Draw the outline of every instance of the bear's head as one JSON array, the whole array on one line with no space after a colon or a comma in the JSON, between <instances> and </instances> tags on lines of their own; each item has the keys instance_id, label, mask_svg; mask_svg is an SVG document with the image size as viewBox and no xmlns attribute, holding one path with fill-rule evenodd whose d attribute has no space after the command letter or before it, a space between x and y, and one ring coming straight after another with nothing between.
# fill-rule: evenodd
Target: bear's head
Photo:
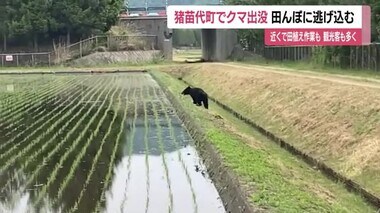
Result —
<instances>
[{"instance_id":1,"label":"bear's head","mask_svg":"<svg viewBox=\"0 0 380 213\"><path fill-rule=\"evenodd\" d=\"M191 87L189 86L186 88L185 88L181 94L184 95L188 95L190 92Z\"/></svg>"}]
</instances>

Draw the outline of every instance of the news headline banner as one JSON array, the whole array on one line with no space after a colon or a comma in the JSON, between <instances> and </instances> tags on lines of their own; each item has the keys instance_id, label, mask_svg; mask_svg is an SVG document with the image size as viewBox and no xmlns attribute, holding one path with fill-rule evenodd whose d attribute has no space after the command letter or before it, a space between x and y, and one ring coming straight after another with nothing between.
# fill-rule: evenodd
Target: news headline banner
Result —
<instances>
[{"instance_id":1,"label":"news headline banner","mask_svg":"<svg viewBox=\"0 0 380 213\"><path fill-rule=\"evenodd\" d=\"M301 5L267 5L263 6L253 5L229 5L217 6L195 5L170 5L167 9L167 18L168 28L173 29L265 29L265 44L271 46L326 46L367 45L370 43L371 11L369 6L355 5L315 5L311 6Z\"/></svg>"}]
</instances>

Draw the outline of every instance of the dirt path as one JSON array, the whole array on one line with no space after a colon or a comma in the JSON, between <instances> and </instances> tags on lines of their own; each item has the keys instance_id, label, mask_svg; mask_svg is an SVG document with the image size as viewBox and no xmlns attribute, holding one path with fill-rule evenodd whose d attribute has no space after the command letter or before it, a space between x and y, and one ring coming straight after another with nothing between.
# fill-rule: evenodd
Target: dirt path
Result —
<instances>
[{"instance_id":1,"label":"dirt path","mask_svg":"<svg viewBox=\"0 0 380 213\"><path fill-rule=\"evenodd\" d=\"M333 82L336 83L344 84L348 85L364 87L380 89L380 80L373 79L361 77L339 75L322 73L318 73L310 71L299 71L283 68L271 67L255 65L244 65L233 63L213 63L219 65L226 66L243 69L247 69L256 72L268 72L280 74L290 76L315 79Z\"/></svg>"}]
</instances>

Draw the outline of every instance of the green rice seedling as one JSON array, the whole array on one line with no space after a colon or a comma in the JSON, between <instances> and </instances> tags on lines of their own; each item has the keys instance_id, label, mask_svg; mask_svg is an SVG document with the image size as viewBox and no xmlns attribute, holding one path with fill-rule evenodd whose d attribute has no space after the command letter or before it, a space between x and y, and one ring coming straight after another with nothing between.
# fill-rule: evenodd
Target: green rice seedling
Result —
<instances>
[{"instance_id":1,"label":"green rice seedling","mask_svg":"<svg viewBox=\"0 0 380 213\"><path fill-rule=\"evenodd\" d=\"M59 114L57 114L52 117L50 116L60 109L59 107L58 107L51 111L50 111L44 115L45 116L39 118L39 119L34 122L33 126L32 126L27 129L32 129L36 126L40 126L36 129L34 129L34 131L28 134L22 141L17 144L13 144L14 141L19 137L23 135L24 135L23 132L18 133L16 136L8 140L7 142L0 145L0 151L2 151L8 144L12 144L13 145L11 149L4 153L0 154L0 161L3 157L4 158L12 152L10 151L17 149L19 145L23 142L27 141L31 138L36 134L37 134L39 130L43 129L45 126L49 125L50 121L55 119L57 117L61 115ZM61 103L61 105L65 104L65 103L70 100L68 98L65 102ZM46 118L49 118L47 121ZM46 110L42 111L45 112ZM66 108L68 107L67 105ZM45 125L40 125L43 124Z\"/></svg>"},{"instance_id":2,"label":"green rice seedling","mask_svg":"<svg viewBox=\"0 0 380 213\"><path fill-rule=\"evenodd\" d=\"M146 209L148 209L149 203L149 190L150 186L149 175L149 169L150 171L149 164L149 159L148 161L149 153L149 147L148 134L149 130L148 119L146 103L146 99L149 95L149 92L147 88L145 87L143 87L143 91L146 91L146 95L145 99L143 103L144 109L144 125L145 129L144 134L144 140L146 152L145 155L146 164L147 172L147 184L146 182L147 188L147 194ZM143 95L140 99L144 99Z\"/></svg>"},{"instance_id":3,"label":"green rice seedling","mask_svg":"<svg viewBox=\"0 0 380 213\"><path fill-rule=\"evenodd\" d=\"M45 126L49 126L47 131L46 131L42 134L39 135L36 139L31 142L28 143L28 146L21 151L18 151L18 154L14 155L5 163L0 167L0 173L6 169L15 161L17 157L24 155L26 151L27 151L32 147L39 141L49 133L53 131L55 127L59 125L61 123L58 121L64 120L70 114L65 114L63 117L60 113L65 111L63 110L57 114L52 117L46 121L44 125L41 125L19 143L15 145L6 152L2 154L0 154L0 159L2 159L11 154L13 150L17 150L18 146L23 142L28 142L29 138L30 138L36 134L37 134L39 130L42 130ZM55 119L56 118L61 118L52 125L50 125L50 121ZM64 108L70 108L71 106L72 105L68 105Z\"/></svg>"},{"instance_id":4,"label":"green rice seedling","mask_svg":"<svg viewBox=\"0 0 380 213\"><path fill-rule=\"evenodd\" d=\"M58 194L57 199L60 199L63 193L63 191L73 176L75 170L78 166L86 151L91 141L89 138L85 146L83 146L82 150L72 165L72 169L70 171L68 175L62 183L58 191ZM93 160L92 166L88 175L88 182L86 180L87 184L90 181L90 178L95 169L95 166L97 162L98 158L102 152L102 149L107 138L111 131L111 127L112 127L116 119L116 114L114 114L113 118L109 127L102 140L99 148L98 151ZM98 130L106 117L106 113L105 113L102 118L99 122L97 128L95 129ZM119 99L117 110L119 110L120 106L120 97L122 93L120 90L118 99ZM107 109L106 111L108 111L112 105L110 104ZM94 135L96 135L99 133L95 130Z\"/></svg>"},{"instance_id":5,"label":"green rice seedling","mask_svg":"<svg viewBox=\"0 0 380 213\"><path fill-rule=\"evenodd\" d=\"M138 107L136 99L136 88L134 88L133 96L135 101L133 102L135 103L134 108L134 118L132 122L132 130L130 138L128 145L129 151L128 155L128 159L127 170L128 170L127 179L128 181L130 178L131 172L130 168L131 164L131 157L133 152L133 148L134 138L136 130L135 125L137 118L137 113L138 115L137 109ZM123 210L125 203L127 199L127 190L128 184L126 184L124 191L124 196L120 208L123 213Z\"/></svg>"},{"instance_id":6,"label":"green rice seedling","mask_svg":"<svg viewBox=\"0 0 380 213\"><path fill-rule=\"evenodd\" d=\"M106 176L104 180L103 187L102 187L100 199L98 201L95 209L94 212L99 212L101 207L102 200L104 200L106 190L109 185L111 181L112 172L113 168L113 165L115 161L117 151L120 145L120 141L122 141L122 136L124 132L125 124L125 120L127 116L128 110L128 105L127 103L124 109L123 120L122 119L120 130L116 138L116 143L113 149L111 156L110 162L108 166L108 170ZM127 97L129 96L130 92L130 87L128 90Z\"/></svg>"},{"instance_id":7,"label":"green rice seedling","mask_svg":"<svg viewBox=\"0 0 380 213\"><path fill-rule=\"evenodd\" d=\"M89 109L71 129L65 136L60 143L56 144L56 145L53 150L50 151L48 155L44 158L43 162L48 162L51 157L58 152L63 145L73 133L79 126L84 119L89 115L91 111L95 106L96 105L92 105L90 109ZM26 183L26 185L30 185L31 183L34 179L39 173L39 171L47 164L39 164L37 168L35 169L33 174L30 177ZM31 156L35 157L36 156L50 144L54 142L54 138L52 138L44 144L35 154L31 155ZM71 120L73 120L80 115L85 108L81 108L80 110L77 110L75 115L71 117ZM33 158L32 159L28 159L24 165L22 166L20 170L23 171L21 170L31 163ZM102 90L102 93L105 93L107 87L103 87L99 86L98 88L94 87L98 90ZM91 94L90 91L87 95L91 95L90 99L92 99L98 93L96 92ZM60 128L64 129L68 127L70 123L70 121L65 124L65 125ZM101 94L97 96L97 101L100 99L101 95ZM72 108L72 110L76 109L77 108ZM79 102L78 105L80 104ZM69 114L71 113L66 113Z\"/></svg>"},{"instance_id":8,"label":"green rice seedling","mask_svg":"<svg viewBox=\"0 0 380 213\"><path fill-rule=\"evenodd\" d=\"M159 121L159 117L157 109L154 103L152 102L153 107L153 111L155 118L155 122L158 129L158 138L159 146L161 150L161 154L165 171L165 178L166 178L169 190L170 205L169 206L169 212L172 212L173 201L173 197L172 192L171 185L168 172L168 168L166 162L164 146L164 144L162 140L162 130Z\"/></svg>"},{"instance_id":9,"label":"green rice seedling","mask_svg":"<svg viewBox=\"0 0 380 213\"><path fill-rule=\"evenodd\" d=\"M6 105L4 104L9 104L16 100L19 98L15 95L23 95L28 91L27 88L28 90L30 86L29 82L26 86L25 82L21 82L20 79L16 80L12 78L13 79L7 79L4 81L0 82L0 107L2 107ZM39 86L39 82L32 82ZM16 83L17 87L15 88L14 86ZM8 87L8 85L10 86L12 87Z\"/></svg>"},{"instance_id":10,"label":"green rice seedling","mask_svg":"<svg viewBox=\"0 0 380 213\"><path fill-rule=\"evenodd\" d=\"M68 212L70 213L77 210L78 206L81 201L81 199L83 196L85 190L86 190L89 183L92 175L95 170L96 165L101 154L103 150L103 147L106 142L106 138L108 137L111 132L111 128L116 120L117 114L115 113L112 120L109 128L104 136L100 146L92 162L92 164L89 172L86 179L85 183L82 187L82 189L74 205ZM119 111L119 110L121 106L121 96L122 92L119 93L117 108L116 107L116 112ZM58 193L57 200L61 198L63 190L64 190L65 187L66 186L62 184L60 189ZM111 167L112 167L112 165L108 165ZM74 167L76 166L74 165L73 165Z\"/></svg>"},{"instance_id":11,"label":"green rice seedling","mask_svg":"<svg viewBox=\"0 0 380 213\"><path fill-rule=\"evenodd\" d=\"M10 117L14 117L14 115L10 115L9 112L17 113L25 111L25 109L38 106L43 99L50 96L58 94L62 91L63 88L66 88L74 82L77 80L75 79L71 79L70 81L66 82L58 82L52 85L46 85L46 87L42 90L40 90L38 94L32 93L26 93L29 95L26 97L20 98L20 101L15 102L14 104L8 105L8 108L6 109L1 110L0 117L1 117L5 120L6 120ZM30 102L24 101L26 100L31 100Z\"/></svg>"},{"instance_id":12,"label":"green rice seedling","mask_svg":"<svg viewBox=\"0 0 380 213\"><path fill-rule=\"evenodd\" d=\"M8 129L12 129L13 130L12 132L8 132L7 134L11 134L11 133L16 130L14 128L20 124L24 118L23 115L25 111L33 115L32 120L37 120L35 119L42 115L47 111L46 109L42 110L40 110L41 108L41 106L37 106L39 107L31 107L31 109L30 111L26 111L28 110L18 112L14 111L10 114L8 115L10 116L8 120L2 120L6 123L10 123L10 126L9 124ZM62 91L59 93L64 93L66 92L70 94L69 92L73 89L70 88L73 86L75 86L76 82L71 85L65 85L63 89L64 91L60 90ZM48 105L49 103L53 103L56 99L56 96L54 95L50 95L47 101ZM60 106L64 104L64 103L70 99L68 99L64 102L60 104ZM79 92L81 91L76 91Z\"/></svg>"},{"instance_id":13,"label":"green rice seedling","mask_svg":"<svg viewBox=\"0 0 380 213\"><path fill-rule=\"evenodd\" d=\"M70 147L60 159L60 161L56 165L49 178L47 182L39 192L36 201L37 204L41 201L51 183L56 179L57 175L57 174L63 163L67 158L71 152L75 149L84 136L86 131L89 129L90 125L94 122L97 115L101 110L106 102L107 101L103 101L101 106L98 109L98 110L84 129L81 133L80 135L73 143ZM87 147L90 143L97 133L97 131L96 131L92 133L91 133L89 138L88 139L86 144L82 149L80 153L84 153L85 152ZM107 111L110 109L111 103L109 103L108 107L100 121L97 123L99 123L96 129L97 130L98 130L107 115ZM116 92L116 88L113 89L115 89L111 96L112 100ZM111 89L107 94L106 98L106 100L111 92ZM85 154L80 154L81 157ZM73 167L71 167L71 169L76 169ZM72 173L71 171L70 174Z\"/></svg>"},{"instance_id":14,"label":"green rice seedling","mask_svg":"<svg viewBox=\"0 0 380 213\"><path fill-rule=\"evenodd\" d=\"M11 123L11 125L7 125L7 129L11 129L14 131L10 132L7 132L6 136L7 135L8 135L15 131L18 131L18 125L21 125L17 122L21 122L24 118L25 113L34 113L27 110L30 109L34 109L34 111L39 111L42 106L41 105L38 101L34 100L33 100L29 103L24 101L24 105L20 107L16 110L9 112L6 116L2 117L3 124L6 124ZM66 85L61 87L63 88L55 88L58 92L62 92L62 89L66 89L65 88L65 86L69 86L71 85ZM8 143L2 144L0 148L1 149L6 145L14 141L13 140L12 138ZM46 101L53 100L54 96L45 95L48 97ZM21 137L25 132L17 133L17 137ZM40 115L33 115L33 117L37 117ZM41 114L45 112L47 110L44 110ZM49 95L53 95L55 94L51 94Z\"/></svg>"},{"instance_id":15,"label":"green rice seedling","mask_svg":"<svg viewBox=\"0 0 380 213\"><path fill-rule=\"evenodd\" d=\"M165 106L163 102L160 102L162 110L163 108L164 110L165 117L168 123L170 134L170 136L174 144L173 144L176 148L178 151L177 150L178 158L179 162L181 162L181 165L186 175L187 180L189 183L191 189L194 206L197 208L197 204L196 199L194 188L189 174L187 167L186 167L181 155L180 149L179 145L177 141L174 133L174 129L172 125L172 120L168 114ZM159 97L154 87L152 87L154 92L154 96L157 100L162 98ZM194 210L197 211L197 209Z\"/></svg>"},{"instance_id":16,"label":"green rice seedling","mask_svg":"<svg viewBox=\"0 0 380 213\"><path fill-rule=\"evenodd\" d=\"M36 92L33 90L32 92L30 89L30 85L35 85L39 88L39 92L43 91L47 91L49 89L48 85L56 85L58 80L59 79L55 78L54 77L53 82L54 83L41 81L40 79L36 82L28 82L28 84L24 85L20 85L19 79L14 80L0 84L1 85L12 83L13 84L15 80L16 82L17 88L18 89L10 93L8 92L0 93L0 95L2 94L0 103L1 103L3 107L5 103L6 105L11 107L11 106L19 101L23 102L28 99L33 98ZM3 111L7 109L2 108L4 109L0 111Z\"/></svg>"}]
</instances>

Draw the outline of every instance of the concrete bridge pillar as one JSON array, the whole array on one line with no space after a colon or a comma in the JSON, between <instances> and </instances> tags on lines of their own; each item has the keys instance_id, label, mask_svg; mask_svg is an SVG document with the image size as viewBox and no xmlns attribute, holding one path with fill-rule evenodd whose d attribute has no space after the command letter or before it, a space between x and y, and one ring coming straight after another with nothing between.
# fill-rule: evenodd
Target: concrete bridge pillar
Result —
<instances>
[{"instance_id":1,"label":"concrete bridge pillar","mask_svg":"<svg viewBox=\"0 0 380 213\"><path fill-rule=\"evenodd\" d=\"M201 32L201 39L202 55L202 59L206 61L215 61L216 59L216 30L214 29L202 29Z\"/></svg>"},{"instance_id":2,"label":"concrete bridge pillar","mask_svg":"<svg viewBox=\"0 0 380 213\"><path fill-rule=\"evenodd\" d=\"M234 47L238 42L237 34L235 30L225 29L202 29L201 32L202 40L201 38L202 54L202 59L206 61L224 61L228 59L231 55L232 51Z\"/></svg>"}]
</instances>

